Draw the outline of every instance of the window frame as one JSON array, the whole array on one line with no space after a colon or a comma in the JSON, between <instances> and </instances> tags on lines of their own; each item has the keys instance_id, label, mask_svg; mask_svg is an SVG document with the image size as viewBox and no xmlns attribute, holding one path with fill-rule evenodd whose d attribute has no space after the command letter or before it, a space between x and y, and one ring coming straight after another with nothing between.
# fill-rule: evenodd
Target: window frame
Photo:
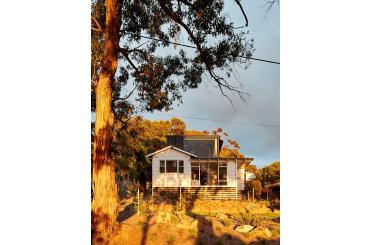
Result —
<instances>
[{"instance_id":1,"label":"window frame","mask_svg":"<svg viewBox=\"0 0 372 245\"><path fill-rule=\"evenodd\" d=\"M159 160L159 173L162 174L184 174L185 160L169 159L165 159L163 160ZM167 166L167 162L170 161L175 161L176 163L176 172L168 172ZM161 172L162 167L164 170L164 172ZM182 162L182 166L180 166L180 162ZM180 168L182 168L182 172L180 172ZM162 164L163 162L163 166Z\"/></svg>"},{"instance_id":2,"label":"window frame","mask_svg":"<svg viewBox=\"0 0 372 245\"><path fill-rule=\"evenodd\" d=\"M160 160L159 163L159 173L163 174L164 173L166 173L166 165L165 160ZM162 171L163 168L163 172Z\"/></svg>"},{"instance_id":3,"label":"window frame","mask_svg":"<svg viewBox=\"0 0 372 245\"><path fill-rule=\"evenodd\" d=\"M228 181L227 182L228 178L227 167L227 162L218 162L218 186L226 186ZM225 180L221 180L220 177L220 169L222 168L226 170L226 178Z\"/></svg>"},{"instance_id":4,"label":"window frame","mask_svg":"<svg viewBox=\"0 0 372 245\"><path fill-rule=\"evenodd\" d=\"M176 173L180 173L184 174L184 160L177 160L177 170L178 172ZM182 162L182 166L180 166L180 162ZM182 168L182 172L180 172L180 168Z\"/></svg>"}]
</instances>

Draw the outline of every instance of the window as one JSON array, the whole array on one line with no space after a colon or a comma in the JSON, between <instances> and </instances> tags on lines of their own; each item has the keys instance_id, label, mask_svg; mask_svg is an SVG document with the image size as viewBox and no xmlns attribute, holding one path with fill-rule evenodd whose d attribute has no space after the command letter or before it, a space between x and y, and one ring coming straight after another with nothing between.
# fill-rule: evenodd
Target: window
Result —
<instances>
[{"instance_id":1,"label":"window","mask_svg":"<svg viewBox=\"0 0 372 245\"><path fill-rule=\"evenodd\" d=\"M177 161L175 160L167 160L166 163L166 173L177 173Z\"/></svg>"},{"instance_id":2,"label":"window","mask_svg":"<svg viewBox=\"0 0 372 245\"><path fill-rule=\"evenodd\" d=\"M194 181L199 181L200 178L199 173L199 163L197 162L191 162L191 179Z\"/></svg>"},{"instance_id":3,"label":"window","mask_svg":"<svg viewBox=\"0 0 372 245\"><path fill-rule=\"evenodd\" d=\"M227 166L226 162L219 162L219 183L217 184L222 185L227 185Z\"/></svg>"},{"instance_id":4,"label":"window","mask_svg":"<svg viewBox=\"0 0 372 245\"><path fill-rule=\"evenodd\" d=\"M184 173L184 161L182 160L160 160L160 173Z\"/></svg>"},{"instance_id":5,"label":"window","mask_svg":"<svg viewBox=\"0 0 372 245\"><path fill-rule=\"evenodd\" d=\"M165 173L165 161L164 160L160 160L160 173Z\"/></svg>"},{"instance_id":6,"label":"window","mask_svg":"<svg viewBox=\"0 0 372 245\"><path fill-rule=\"evenodd\" d=\"M184 173L184 161L183 160L179 160L178 163L178 173Z\"/></svg>"}]
</instances>

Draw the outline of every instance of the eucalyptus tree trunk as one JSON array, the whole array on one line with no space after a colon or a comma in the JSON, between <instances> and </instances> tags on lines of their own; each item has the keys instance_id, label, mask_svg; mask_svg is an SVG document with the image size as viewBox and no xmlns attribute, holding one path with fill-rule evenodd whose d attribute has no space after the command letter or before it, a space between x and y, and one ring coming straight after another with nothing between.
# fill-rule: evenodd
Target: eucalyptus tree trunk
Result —
<instances>
[{"instance_id":1,"label":"eucalyptus tree trunk","mask_svg":"<svg viewBox=\"0 0 372 245\"><path fill-rule=\"evenodd\" d=\"M112 137L114 119L111 107L112 91L111 87L117 67L117 59L119 47L119 33L121 22L121 14L122 0L105 0L106 11L105 34L104 48L102 60L102 66L96 86L96 116L94 138L94 142L92 184L93 193L92 208L92 244L107 244L112 236L116 222L118 202L117 186L115 180L115 166L110 158L110 148L113 136Z\"/></svg>"}]
</instances>

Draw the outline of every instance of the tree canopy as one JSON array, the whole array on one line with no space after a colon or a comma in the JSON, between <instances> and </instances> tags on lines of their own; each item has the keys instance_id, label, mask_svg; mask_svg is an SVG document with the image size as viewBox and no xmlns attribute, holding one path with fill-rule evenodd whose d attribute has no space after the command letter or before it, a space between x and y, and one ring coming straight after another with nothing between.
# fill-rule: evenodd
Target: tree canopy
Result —
<instances>
[{"instance_id":1,"label":"tree canopy","mask_svg":"<svg viewBox=\"0 0 372 245\"><path fill-rule=\"evenodd\" d=\"M267 185L274 184L280 182L280 161L275 161L269 165L264 167L257 170L256 173L257 180L261 181L264 187L264 185Z\"/></svg>"},{"instance_id":2,"label":"tree canopy","mask_svg":"<svg viewBox=\"0 0 372 245\"><path fill-rule=\"evenodd\" d=\"M182 91L198 88L206 74L220 90L224 96L227 90L234 91L243 98L244 92L240 90L239 86L234 86L226 80L233 71L231 64L236 63L247 65L253 51L253 40L247 38L248 30L229 21L224 11L224 0L200 0L196 1L182 0L173 1L169 0L145 0L141 1L123 1L120 34L120 44L118 58L118 68L113 83L112 108L117 119L128 116L137 111L169 110L174 102L182 103ZM97 0L92 2L92 55L91 64L92 96L92 111L95 111L95 96L94 91L102 64L102 59L105 25L105 10L104 1ZM176 42L184 37L198 49L189 53L184 47L170 44L170 40ZM247 27L248 21L239 1L235 1L238 9L241 9L247 22L242 25ZM145 39L144 36L153 39Z\"/></svg>"}]
</instances>

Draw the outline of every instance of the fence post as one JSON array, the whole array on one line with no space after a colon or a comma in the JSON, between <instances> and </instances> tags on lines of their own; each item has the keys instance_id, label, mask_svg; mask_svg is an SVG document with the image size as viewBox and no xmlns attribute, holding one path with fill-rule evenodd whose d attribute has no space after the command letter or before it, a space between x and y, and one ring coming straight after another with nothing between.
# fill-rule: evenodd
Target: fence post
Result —
<instances>
[{"instance_id":1,"label":"fence post","mask_svg":"<svg viewBox=\"0 0 372 245\"><path fill-rule=\"evenodd\" d=\"M180 203L180 212L182 209L182 186L180 186L180 199L179 197Z\"/></svg>"},{"instance_id":2,"label":"fence post","mask_svg":"<svg viewBox=\"0 0 372 245\"><path fill-rule=\"evenodd\" d=\"M140 200L139 185L139 180L137 183L137 203L138 207L137 205L138 209L137 214L139 217L140 211Z\"/></svg>"}]
</instances>

